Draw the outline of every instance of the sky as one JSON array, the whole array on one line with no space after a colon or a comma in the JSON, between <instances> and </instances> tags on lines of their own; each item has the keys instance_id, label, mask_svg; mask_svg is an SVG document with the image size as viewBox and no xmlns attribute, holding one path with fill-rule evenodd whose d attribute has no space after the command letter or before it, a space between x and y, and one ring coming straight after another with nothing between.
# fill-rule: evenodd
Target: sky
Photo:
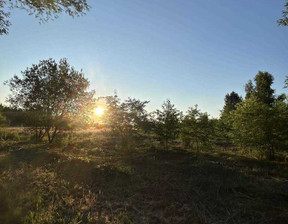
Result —
<instances>
[{"instance_id":1,"label":"sky","mask_svg":"<svg viewBox=\"0 0 288 224\"><path fill-rule=\"evenodd\" d=\"M142 100L150 100L148 107L150 111L160 108L162 103L167 99L171 100L179 110L185 111L196 103L202 112L207 112L214 117L218 116L224 104L224 96L234 90L244 97L244 84L255 76L258 71L267 71L274 75L275 81L273 86L278 94L287 91L283 89L283 84L288 71L288 27L278 26L276 21L280 18L285 0L259 0L255 1L247 0L142 0L87 0L92 8L85 16L73 19L63 13L58 19L42 24L23 10L15 9L11 13L12 24L9 34L0 36L0 103L4 103L10 89L2 83L9 79L15 74L20 76L22 71L41 60L51 58L58 60L62 58L67 58L70 64L78 70L82 69L91 84L90 88L96 90L96 96L112 95L116 89L118 96L124 99L130 97Z\"/></svg>"}]
</instances>

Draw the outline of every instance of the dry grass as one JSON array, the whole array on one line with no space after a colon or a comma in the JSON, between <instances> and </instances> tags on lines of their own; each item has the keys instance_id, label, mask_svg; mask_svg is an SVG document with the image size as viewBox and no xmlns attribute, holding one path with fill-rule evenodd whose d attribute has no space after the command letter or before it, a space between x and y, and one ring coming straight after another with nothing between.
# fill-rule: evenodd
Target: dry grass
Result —
<instances>
[{"instance_id":1,"label":"dry grass","mask_svg":"<svg viewBox=\"0 0 288 224\"><path fill-rule=\"evenodd\" d=\"M35 144L14 142L9 145L9 150L2 149L0 157L0 223L240 223L288 223L288 163L259 161L232 153L216 151L197 153L181 150L169 151L124 152L110 149L103 136L81 133L78 137L61 146L49 146L42 144Z\"/></svg>"}]
</instances>

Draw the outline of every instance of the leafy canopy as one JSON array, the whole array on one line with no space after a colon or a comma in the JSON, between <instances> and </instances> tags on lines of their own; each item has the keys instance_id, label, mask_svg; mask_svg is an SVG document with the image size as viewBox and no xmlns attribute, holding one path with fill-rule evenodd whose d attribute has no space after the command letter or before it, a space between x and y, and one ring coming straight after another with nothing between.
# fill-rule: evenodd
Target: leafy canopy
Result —
<instances>
[{"instance_id":1,"label":"leafy canopy","mask_svg":"<svg viewBox=\"0 0 288 224\"><path fill-rule=\"evenodd\" d=\"M282 101L277 101L271 105L268 105L260 101L256 96L252 96L244 101L237 105L237 109L231 112L232 118L233 133L234 141L241 147L251 148L256 149L271 158L273 158L275 150L281 148L281 144L287 137L287 111L287 104Z\"/></svg>"},{"instance_id":2,"label":"leafy canopy","mask_svg":"<svg viewBox=\"0 0 288 224\"><path fill-rule=\"evenodd\" d=\"M170 100L168 100L164 102L162 106L162 110L158 110L155 112L156 116L155 125L155 132L158 137L159 140L165 144L165 148L167 149L168 145L169 142L174 140L178 137L180 129L180 118L181 114L179 110L177 110Z\"/></svg>"},{"instance_id":3,"label":"leafy canopy","mask_svg":"<svg viewBox=\"0 0 288 224\"><path fill-rule=\"evenodd\" d=\"M277 21L279 25L284 26L288 26L288 0L287 0L284 6L284 10L282 12L282 18Z\"/></svg>"},{"instance_id":4,"label":"leafy canopy","mask_svg":"<svg viewBox=\"0 0 288 224\"><path fill-rule=\"evenodd\" d=\"M181 138L185 146L195 148L197 151L201 148L210 147L212 143L214 132L214 126L213 121L209 119L209 115L207 113L203 113L199 110L197 104L195 107L191 107L187 112L187 113L184 117L181 124Z\"/></svg>"},{"instance_id":5,"label":"leafy canopy","mask_svg":"<svg viewBox=\"0 0 288 224\"><path fill-rule=\"evenodd\" d=\"M255 86L251 80L245 85L246 99L247 99L253 96L254 96L261 102L268 105L271 105L275 100L276 99L274 94L275 90L271 88L272 84L273 84L274 78L270 73L266 72L259 71L254 78L255 84Z\"/></svg>"},{"instance_id":6,"label":"leafy canopy","mask_svg":"<svg viewBox=\"0 0 288 224\"><path fill-rule=\"evenodd\" d=\"M33 15L37 18L42 22L46 22L50 19L57 18L60 14L64 12L73 17L78 16L85 14L85 12L89 10L89 5L87 4L87 0L0 0L0 35L8 34L9 30L9 27L11 24L9 20L10 12L7 10L17 8L26 10L30 14L28 15Z\"/></svg>"},{"instance_id":7,"label":"leafy canopy","mask_svg":"<svg viewBox=\"0 0 288 224\"><path fill-rule=\"evenodd\" d=\"M42 134L47 134L49 139L49 132L53 130L54 135L60 130L64 128L64 123L80 120L83 122L88 121L90 112L94 103L93 97L94 95L94 91L88 91L89 82L84 76L82 71L77 71L72 67L71 67L66 59L61 59L58 64L54 59L49 59L47 60L43 60L22 72L23 78L20 78L16 75L6 83L10 86L11 93L8 99L11 105L17 108L20 108L29 115L27 118L26 125L36 127L41 130L43 129Z\"/></svg>"}]
</instances>

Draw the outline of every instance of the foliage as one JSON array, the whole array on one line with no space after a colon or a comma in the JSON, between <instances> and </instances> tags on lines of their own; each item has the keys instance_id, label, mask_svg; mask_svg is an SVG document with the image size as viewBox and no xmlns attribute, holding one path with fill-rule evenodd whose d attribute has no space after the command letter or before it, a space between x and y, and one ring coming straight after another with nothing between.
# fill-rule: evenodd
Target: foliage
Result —
<instances>
[{"instance_id":1,"label":"foliage","mask_svg":"<svg viewBox=\"0 0 288 224\"><path fill-rule=\"evenodd\" d=\"M246 99L251 98L249 97L255 96L259 101L264 103L268 105L271 105L275 100L275 96L274 94L275 90L271 88L271 86L273 83L274 79L272 75L267 72L263 72L259 71L257 75L256 75L254 79L255 83L255 86L251 80L245 85Z\"/></svg>"},{"instance_id":2,"label":"foliage","mask_svg":"<svg viewBox=\"0 0 288 224\"><path fill-rule=\"evenodd\" d=\"M282 19L280 19L277 21L279 25L284 26L288 26L288 2L287 0L284 6L284 10L282 12Z\"/></svg>"},{"instance_id":3,"label":"foliage","mask_svg":"<svg viewBox=\"0 0 288 224\"><path fill-rule=\"evenodd\" d=\"M14 77L7 82L12 93L8 99L11 105L22 109L25 113L25 124L34 129L36 138L41 140L46 134L49 142L52 142L58 133L67 128L67 124L72 121L80 121L84 122L88 121L90 112L94 102L93 97L95 92L87 90L89 86L89 82L81 71L79 72L69 65L66 59L61 59L58 64L52 59L42 61L38 64L28 68L22 73L23 77L22 79L15 75Z\"/></svg>"},{"instance_id":4,"label":"foliage","mask_svg":"<svg viewBox=\"0 0 288 224\"><path fill-rule=\"evenodd\" d=\"M239 96L236 92L232 91L230 94L226 94L224 101L224 106L222 111L221 112L220 119L215 121L215 136L217 140L217 144L225 147L230 145L231 143L231 138L230 133L232 129L231 124L231 119L230 112L236 110L236 106L241 102L242 102L242 97ZM254 87L251 88L253 82L249 82L247 86L246 84L246 89L254 89L252 88ZM250 92L250 90L246 91Z\"/></svg>"},{"instance_id":5,"label":"foliage","mask_svg":"<svg viewBox=\"0 0 288 224\"><path fill-rule=\"evenodd\" d=\"M284 83L284 88L288 88L288 76L286 76Z\"/></svg>"},{"instance_id":6,"label":"foliage","mask_svg":"<svg viewBox=\"0 0 288 224\"><path fill-rule=\"evenodd\" d=\"M231 133L239 146L255 149L273 160L275 151L285 148L287 133L287 129L285 125L287 125L287 108L286 95L282 94L278 96L275 95L275 90L271 88L274 79L272 75L267 72L260 72L254 77L255 85L253 84L251 80L245 85L246 96L244 101L238 105L236 110L231 112L229 122L232 123L233 129Z\"/></svg>"},{"instance_id":7,"label":"foliage","mask_svg":"<svg viewBox=\"0 0 288 224\"><path fill-rule=\"evenodd\" d=\"M229 146L232 146L232 144L231 132L232 128L230 122L229 124L230 116L223 116L219 119L213 119L214 130L214 134L215 142L214 140L215 145L222 147L225 149Z\"/></svg>"},{"instance_id":8,"label":"foliage","mask_svg":"<svg viewBox=\"0 0 288 224\"><path fill-rule=\"evenodd\" d=\"M246 95L245 97L246 99L251 97L255 92L255 88L253 83L252 80L249 80L248 83L245 84L245 91Z\"/></svg>"},{"instance_id":9,"label":"foliage","mask_svg":"<svg viewBox=\"0 0 288 224\"><path fill-rule=\"evenodd\" d=\"M0 0L0 34L8 34L9 30L9 26L11 25L9 19L10 13L6 11L9 9L16 8L23 9L28 12L29 15L33 15L37 18L39 18L41 22L45 22L51 19L57 18L60 14L64 12L73 17L83 15L90 8L86 0L72 0L74 1L68 0Z\"/></svg>"},{"instance_id":10,"label":"foliage","mask_svg":"<svg viewBox=\"0 0 288 224\"><path fill-rule=\"evenodd\" d=\"M5 117L0 113L0 127L6 126L7 125L7 121Z\"/></svg>"},{"instance_id":11,"label":"foliage","mask_svg":"<svg viewBox=\"0 0 288 224\"><path fill-rule=\"evenodd\" d=\"M184 117L181 124L181 138L185 146L194 148L198 151L201 148L210 148L213 142L214 134L214 125L213 121L209 119L209 117L207 113L203 113L198 109L196 104L195 108L190 108L187 113Z\"/></svg>"},{"instance_id":12,"label":"foliage","mask_svg":"<svg viewBox=\"0 0 288 224\"><path fill-rule=\"evenodd\" d=\"M236 110L231 112L232 118L232 123L233 129L232 133L235 141L240 147L245 147L255 149L260 152L267 155L269 158L273 159L275 154L275 150L281 149L281 145L287 136L287 104L281 101L277 102L270 106L262 102L255 96L253 96L238 104Z\"/></svg>"},{"instance_id":13,"label":"foliage","mask_svg":"<svg viewBox=\"0 0 288 224\"><path fill-rule=\"evenodd\" d=\"M134 99L129 98L121 103L117 95L113 96L106 97L105 122L106 127L109 129L109 134L114 141L115 144L119 144L123 147L130 148L129 144L136 140L139 137L144 138L143 133L149 131L150 123L148 118L148 114L145 108L149 101L142 101Z\"/></svg>"},{"instance_id":14,"label":"foliage","mask_svg":"<svg viewBox=\"0 0 288 224\"><path fill-rule=\"evenodd\" d=\"M0 105L0 111L2 111L2 115L6 118L7 122L9 125L10 126L23 126L24 124L25 117L24 116L24 112L20 109L10 107L6 106L3 106L1 103Z\"/></svg>"},{"instance_id":15,"label":"foliage","mask_svg":"<svg viewBox=\"0 0 288 224\"><path fill-rule=\"evenodd\" d=\"M227 114L236 109L236 105L242 101L242 99L238 94L233 91L229 94L226 94L224 101L225 101L225 104L223 108L222 115L225 114Z\"/></svg>"},{"instance_id":16,"label":"foliage","mask_svg":"<svg viewBox=\"0 0 288 224\"><path fill-rule=\"evenodd\" d=\"M9 18L10 14L11 13L6 12L4 9L4 8L6 5L6 0L0 0L0 35L7 34L8 34L9 28L9 27L11 24L8 18Z\"/></svg>"},{"instance_id":17,"label":"foliage","mask_svg":"<svg viewBox=\"0 0 288 224\"><path fill-rule=\"evenodd\" d=\"M163 104L162 106L162 110L156 110L155 115L155 133L160 141L160 142L165 144L164 145L165 149L167 149L170 142L174 140L178 137L180 130L180 119L181 113L175 107L171 102L170 100L166 100Z\"/></svg>"},{"instance_id":18,"label":"foliage","mask_svg":"<svg viewBox=\"0 0 288 224\"><path fill-rule=\"evenodd\" d=\"M10 120L8 112L16 112L22 114L22 123L34 131L36 140L41 140L47 136L50 143L60 134L65 137L64 130L72 136L72 132L77 128L84 127L94 121L98 127L102 127L101 131L110 137L109 147L132 150L143 148L155 148L158 142L167 150L171 144L177 147L181 146L181 140L185 147L195 149L210 149L215 146L244 148L254 150L273 159L275 154L288 147L287 127L288 113L287 98L285 94L277 95L271 87L274 79L272 75L267 72L258 72L254 79L254 84L251 80L245 85L246 96L244 101L235 91L225 95L225 103L219 119L210 119L208 114L202 112L196 107L190 108L185 116L168 100L162 105L162 109L151 113L147 112L146 107L149 101L143 101L131 98L121 101L117 95L113 96L103 97L98 101L94 101L94 91L87 91L89 83L81 71L79 72L69 65L66 59L61 59L58 65L53 59L42 61L23 72L23 79L16 76L7 82L12 92L9 98L10 107L1 106L4 115ZM92 118L92 110L99 104L104 107L105 113L100 117ZM64 142L60 138L57 142ZM99 103L103 99L105 103Z\"/></svg>"}]
</instances>

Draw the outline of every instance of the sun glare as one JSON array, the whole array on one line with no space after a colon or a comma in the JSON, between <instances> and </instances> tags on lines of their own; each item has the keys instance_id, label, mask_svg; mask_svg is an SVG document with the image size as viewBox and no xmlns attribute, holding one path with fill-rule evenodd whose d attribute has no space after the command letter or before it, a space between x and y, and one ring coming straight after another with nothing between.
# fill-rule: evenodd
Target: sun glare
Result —
<instances>
[{"instance_id":1,"label":"sun glare","mask_svg":"<svg viewBox=\"0 0 288 224\"><path fill-rule=\"evenodd\" d=\"M101 107L97 107L96 109L95 107L94 114L97 116L102 116L104 112L104 109Z\"/></svg>"}]
</instances>

